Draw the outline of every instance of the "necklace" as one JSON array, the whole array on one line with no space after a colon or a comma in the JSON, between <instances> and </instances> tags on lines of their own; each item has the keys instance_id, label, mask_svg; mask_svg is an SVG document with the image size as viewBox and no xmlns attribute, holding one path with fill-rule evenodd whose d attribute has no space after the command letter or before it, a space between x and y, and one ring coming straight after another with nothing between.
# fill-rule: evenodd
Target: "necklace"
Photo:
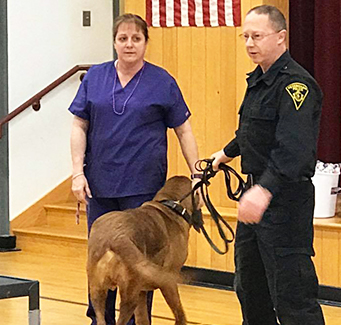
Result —
<instances>
[{"instance_id":1,"label":"necklace","mask_svg":"<svg viewBox=\"0 0 341 325\"><path fill-rule=\"evenodd\" d=\"M143 66L139 73L140 73L137 81L133 89L124 102L124 103L120 112L116 110L115 97L115 90L117 82L118 77L118 73L116 68L114 82L112 93L113 103L112 101L113 109L114 113L120 116L124 114L128 101L129 101L140 82L145 66L145 62L143 62Z\"/></svg>"}]
</instances>

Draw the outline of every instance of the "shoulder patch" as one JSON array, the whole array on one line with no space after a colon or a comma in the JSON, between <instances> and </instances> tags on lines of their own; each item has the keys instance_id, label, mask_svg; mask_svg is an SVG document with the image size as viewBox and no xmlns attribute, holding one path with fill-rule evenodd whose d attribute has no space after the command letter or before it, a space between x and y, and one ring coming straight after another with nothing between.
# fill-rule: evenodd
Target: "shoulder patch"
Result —
<instances>
[{"instance_id":1,"label":"shoulder patch","mask_svg":"<svg viewBox=\"0 0 341 325\"><path fill-rule=\"evenodd\" d=\"M308 87L304 84L296 82L289 85L285 88L293 100L294 104L295 104L296 110L299 110L307 96L309 92L309 91Z\"/></svg>"}]
</instances>

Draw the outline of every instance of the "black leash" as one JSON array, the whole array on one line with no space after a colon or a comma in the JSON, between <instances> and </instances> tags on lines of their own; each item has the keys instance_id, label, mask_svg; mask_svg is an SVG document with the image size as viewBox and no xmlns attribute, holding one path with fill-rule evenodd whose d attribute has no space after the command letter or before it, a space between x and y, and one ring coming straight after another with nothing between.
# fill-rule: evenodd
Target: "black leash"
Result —
<instances>
[{"instance_id":1,"label":"black leash","mask_svg":"<svg viewBox=\"0 0 341 325\"><path fill-rule=\"evenodd\" d=\"M203 173L202 181L206 184L206 189L211 184L207 181L211 178L214 177L219 170L224 171L225 182L227 193L227 195L231 200L238 201L246 189L246 184L242 178L233 168L228 165L221 163L219 165L219 169L218 171L214 171L212 165L213 159L203 159L196 162L195 168L199 171ZM231 184L232 176L236 176L238 183L237 189L233 193ZM206 166L203 166L203 163L206 163Z\"/></svg>"},{"instance_id":2,"label":"black leash","mask_svg":"<svg viewBox=\"0 0 341 325\"><path fill-rule=\"evenodd\" d=\"M209 244L218 254L223 255L227 253L229 243L233 242L235 235L233 229L229 224L218 212L213 205L209 197L208 188L210 184L209 180L216 175L218 171L214 171L212 165L213 159L205 159L197 161L195 168L202 173L202 180L195 184L195 185L190 192L185 195L178 201L173 201L161 202L175 211L184 217L184 218L188 223L188 213L185 214L181 205L180 204L184 199L191 195L193 210L190 223L198 233L202 232ZM239 174L231 167L224 164L220 164L218 169L224 171L226 190L227 188L227 196L234 201L238 201L246 189L246 184ZM204 226L204 223L201 210L196 210L195 193L199 188L204 202L209 212L217 227L220 236L224 243L224 249L220 250L209 236ZM232 191L231 181L233 176L237 177L238 185L236 190ZM224 225L230 233L232 238L228 239L223 229Z\"/></svg>"},{"instance_id":3,"label":"black leash","mask_svg":"<svg viewBox=\"0 0 341 325\"><path fill-rule=\"evenodd\" d=\"M193 189L192 194L193 198L196 190L200 188L203 200L211 216L217 227L220 237L223 241L224 245L224 249L221 251L208 235L203 222L199 222L199 227L194 227L199 233L201 231L210 245L218 254L222 255L227 253L229 243L233 242L235 235L233 229L229 224L219 213L215 208L209 197L208 188L210 184L209 179L215 176L220 169L224 172L225 182L228 197L237 202L246 189L246 184L239 174L231 167L221 163L218 171L214 171L212 165L213 159L205 159L197 161L196 165L196 169L201 172L203 176L201 181L196 184ZM231 183L233 175L237 178L238 184L237 189L233 192ZM229 239L225 233L223 227L225 226L232 237Z\"/></svg>"}]
</instances>

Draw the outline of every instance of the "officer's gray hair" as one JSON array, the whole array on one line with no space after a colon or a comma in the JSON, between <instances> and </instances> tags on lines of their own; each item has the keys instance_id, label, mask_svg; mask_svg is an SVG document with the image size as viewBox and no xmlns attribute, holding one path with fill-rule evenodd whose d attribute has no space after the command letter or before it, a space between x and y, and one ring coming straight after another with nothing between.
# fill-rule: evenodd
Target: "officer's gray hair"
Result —
<instances>
[{"instance_id":1,"label":"officer's gray hair","mask_svg":"<svg viewBox=\"0 0 341 325\"><path fill-rule=\"evenodd\" d=\"M277 7L268 5L262 5L252 8L247 14L247 15L252 12L254 12L257 14L264 14L269 16L269 19L273 27L276 31L287 30L287 25L286 20L283 14Z\"/></svg>"}]
</instances>

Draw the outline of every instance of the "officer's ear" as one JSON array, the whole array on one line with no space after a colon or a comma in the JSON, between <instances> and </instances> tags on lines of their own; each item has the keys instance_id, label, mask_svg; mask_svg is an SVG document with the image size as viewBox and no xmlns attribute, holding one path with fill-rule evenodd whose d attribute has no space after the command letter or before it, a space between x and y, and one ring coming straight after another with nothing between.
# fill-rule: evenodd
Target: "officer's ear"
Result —
<instances>
[{"instance_id":1,"label":"officer's ear","mask_svg":"<svg viewBox=\"0 0 341 325\"><path fill-rule=\"evenodd\" d=\"M283 29L284 30L279 31L278 34L278 45L282 45L281 44L286 42L287 31Z\"/></svg>"}]
</instances>

